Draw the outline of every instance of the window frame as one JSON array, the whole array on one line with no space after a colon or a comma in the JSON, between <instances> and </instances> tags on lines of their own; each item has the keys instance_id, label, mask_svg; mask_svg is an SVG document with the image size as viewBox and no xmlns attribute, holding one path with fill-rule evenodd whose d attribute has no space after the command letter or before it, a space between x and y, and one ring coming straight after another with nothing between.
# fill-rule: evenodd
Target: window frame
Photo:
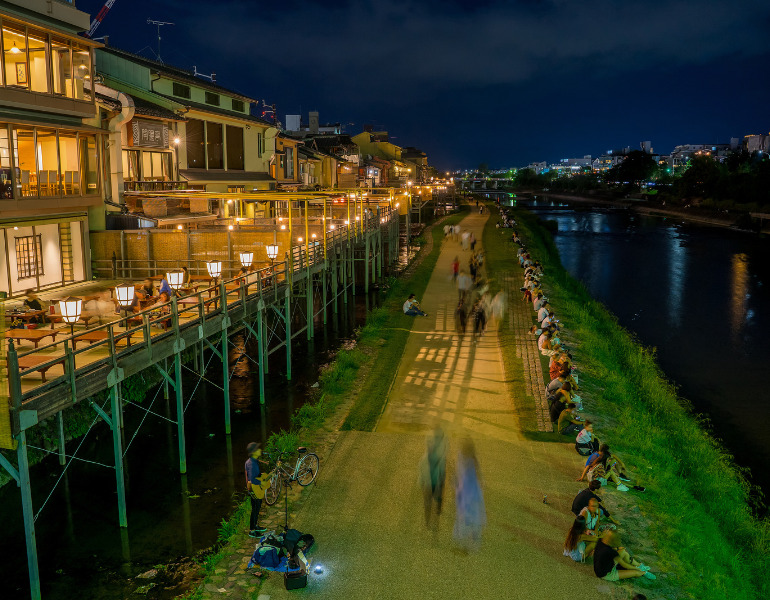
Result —
<instances>
[{"instance_id":1,"label":"window frame","mask_svg":"<svg viewBox=\"0 0 770 600\"><path fill-rule=\"evenodd\" d=\"M233 98L232 100L231 98L231 104L232 110L240 113L244 113L245 111L245 105L244 101L237 99Z\"/></svg>"},{"instance_id":2,"label":"window frame","mask_svg":"<svg viewBox=\"0 0 770 600\"><path fill-rule=\"evenodd\" d=\"M35 232L33 235L16 237L14 246L16 259L17 282L24 279L39 278L45 275L42 253L42 235ZM28 246L25 250L26 258L31 258L31 263L27 260L21 261L19 253L20 251L20 242Z\"/></svg>"},{"instance_id":3,"label":"window frame","mask_svg":"<svg viewBox=\"0 0 770 600\"><path fill-rule=\"evenodd\" d=\"M172 85L172 95L179 98L187 99L191 98L191 86L173 80ZM186 95L177 93L177 86L181 89L186 89Z\"/></svg>"},{"instance_id":4,"label":"window frame","mask_svg":"<svg viewBox=\"0 0 770 600\"><path fill-rule=\"evenodd\" d=\"M204 98L205 104L219 107L221 104L221 98L220 94L214 92L208 91L204 91Z\"/></svg>"}]
</instances>

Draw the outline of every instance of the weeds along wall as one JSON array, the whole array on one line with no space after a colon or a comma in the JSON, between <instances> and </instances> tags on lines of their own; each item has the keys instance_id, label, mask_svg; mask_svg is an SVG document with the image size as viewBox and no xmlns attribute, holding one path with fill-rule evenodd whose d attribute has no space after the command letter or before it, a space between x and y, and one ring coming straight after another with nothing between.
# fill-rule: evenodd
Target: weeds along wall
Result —
<instances>
[{"instance_id":1,"label":"weeds along wall","mask_svg":"<svg viewBox=\"0 0 770 600\"><path fill-rule=\"evenodd\" d=\"M656 362L654 350L643 347L602 304L592 299L585 286L571 277L561 265L558 251L550 234L534 215L517 208L514 212L519 230L531 254L545 265L544 288L565 329L575 341L574 355L582 375L595 383L588 407L611 425L600 437L633 463L649 491L639 498L640 506L654 526L652 534L660 550L661 559L669 564L681 579L683 587L700 600L770 598L770 581L766 575L770 562L770 521L759 517L761 493L750 486L744 476L745 470L736 464L701 417L694 414L688 402L678 396L675 386L668 380ZM514 247L511 243L511 268L518 268Z\"/></svg>"}]
</instances>

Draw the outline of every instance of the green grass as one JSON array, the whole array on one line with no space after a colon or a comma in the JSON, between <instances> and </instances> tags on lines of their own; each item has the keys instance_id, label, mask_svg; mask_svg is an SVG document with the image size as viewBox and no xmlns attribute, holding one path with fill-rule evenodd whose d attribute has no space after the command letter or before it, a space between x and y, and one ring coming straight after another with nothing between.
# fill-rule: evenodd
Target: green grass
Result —
<instances>
[{"instance_id":1,"label":"green grass","mask_svg":"<svg viewBox=\"0 0 770 600\"><path fill-rule=\"evenodd\" d=\"M465 206L463 210L446 218L440 226L434 227L430 233L433 238L433 248L409 277L393 281L381 306L371 312L359 336L359 347L370 350L379 347L376 353L376 368L371 369L362 384L355 402L342 426L343 430L371 431L375 426L387 399L389 391L398 369L414 318L405 315L401 309L404 299L413 292L418 298L422 297L439 256L443 239L443 225L458 223L468 214L469 207Z\"/></svg>"},{"instance_id":2,"label":"green grass","mask_svg":"<svg viewBox=\"0 0 770 600\"><path fill-rule=\"evenodd\" d=\"M648 493L638 497L640 508L653 525L651 532L658 548L661 568L675 575L678 586L699 600L749 599L770 597L770 585L766 572L770 562L770 523L755 516L758 492L750 487L740 469L705 426L703 419L692 413L689 404L677 395L676 389L656 363L654 351L641 346L605 307L591 298L585 287L563 269L553 240L532 214L516 211L517 227L533 256L542 262L546 273L543 282L551 302L570 337L581 378L587 412L600 415L600 422L607 425L599 435L632 465L640 481L648 487ZM492 266L499 271L518 269L514 244L502 242L510 246L508 263L501 257L492 259Z\"/></svg>"}]
</instances>

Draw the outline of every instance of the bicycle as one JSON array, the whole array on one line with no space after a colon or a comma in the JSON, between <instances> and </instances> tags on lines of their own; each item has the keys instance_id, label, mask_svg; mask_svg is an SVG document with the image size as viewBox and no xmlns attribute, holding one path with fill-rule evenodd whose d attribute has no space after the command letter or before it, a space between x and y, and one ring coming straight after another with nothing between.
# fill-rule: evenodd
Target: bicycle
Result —
<instances>
[{"instance_id":1,"label":"bicycle","mask_svg":"<svg viewBox=\"0 0 770 600\"><path fill-rule=\"evenodd\" d=\"M305 447L299 447L296 451L298 456L293 468L284 460L284 456L292 456L294 452L281 452L276 459L276 465L270 480L270 485L265 492L265 502L269 505L274 505L279 498L284 484L288 486L296 480L303 487L310 485L316 478L319 467L319 458L315 453L311 452Z\"/></svg>"}]
</instances>

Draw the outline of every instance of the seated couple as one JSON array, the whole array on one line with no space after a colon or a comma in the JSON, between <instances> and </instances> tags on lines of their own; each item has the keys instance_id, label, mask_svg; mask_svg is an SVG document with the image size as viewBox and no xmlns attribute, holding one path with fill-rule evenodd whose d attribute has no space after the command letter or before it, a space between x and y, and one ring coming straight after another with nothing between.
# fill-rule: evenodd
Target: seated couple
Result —
<instances>
[{"instance_id":1,"label":"seated couple","mask_svg":"<svg viewBox=\"0 0 770 600\"><path fill-rule=\"evenodd\" d=\"M405 302L403 306L403 310L404 314L411 316L423 316L427 317L428 313L422 311L418 302L414 294L410 294L408 298Z\"/></svg>"}]
</instances>

